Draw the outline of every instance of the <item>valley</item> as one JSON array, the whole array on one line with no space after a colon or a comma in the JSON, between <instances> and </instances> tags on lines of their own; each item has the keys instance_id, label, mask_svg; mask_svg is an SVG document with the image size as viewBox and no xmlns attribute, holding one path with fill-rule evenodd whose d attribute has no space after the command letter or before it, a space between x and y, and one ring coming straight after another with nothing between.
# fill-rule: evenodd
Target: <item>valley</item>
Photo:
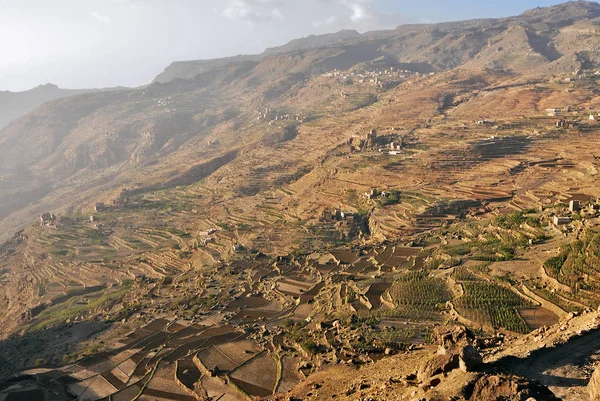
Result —
<instances>
[{"instance_id":1,"label":"valley","mask_svg":"<svg viewBox=\"0 0 600 401\"><path fill-rule=\"evenodd\" d=\"M0 290L0 400L124 400L369 399L484 400L484 390L497 380L497 394L513 379L529 390L570 400L584 399L597 356L599 289L600 190L597 183L600 166L600 65L595 58L600 9L596 3L572 2L505 19L400 27L396 30L307 40L254 57L174 64L149 87L86 94L47 103L0 132ZM581 343L591 344L587 355Z\"/></svg>"}]
</instances>

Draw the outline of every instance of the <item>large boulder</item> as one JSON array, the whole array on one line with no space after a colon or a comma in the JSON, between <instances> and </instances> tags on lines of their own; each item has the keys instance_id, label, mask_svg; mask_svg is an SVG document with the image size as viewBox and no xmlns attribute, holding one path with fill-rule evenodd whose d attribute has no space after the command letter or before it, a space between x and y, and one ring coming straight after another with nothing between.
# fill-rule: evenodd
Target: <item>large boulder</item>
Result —
<instances>
[{"instance_id":1,"label":"large boulder","mask_svg":"<svg viewBox=\"0 0 600 401\"><path fill-rule=\"evenodd\" d=\"M589 383L588 386L588 390L592 401L600 401L600 366L598 366L593 373Z\"/></svg>"},{"instance_id":2,"label":"large boulder","mask_svg":"<svg viewBox=\"0 0 600 401\"><path fill-rule=\"evenodd\" d=\"M484 375L475 384L472 395L470 396L469 401L527 401L531 400L542 401L560 401L561 399L556 397L546 386L537 381L515 376L491 375Z\"/></svg>"},{"instance_id":3,"label":"large boulder","mask_svg":"<svg viewBox=\"0 0 600 401\"><path fill-rule=\"evenodd\" d=\"M418 379L421 381L425 381L432 377L442 373L446 373L459 368L460 366L459 356L458 352L452 352L442 355L436 355L432 358L424 362L420 368L418 374Z\"/></svg>"},{"instance_id":4,"label":"large boulder","mask_svg":"<svg viewBox=\"0 0 600 401\"><path fill-rule=\"evenodd\" d=\"M438 346L438 351L436 355L423 363L419 370L419 380L424 381L431 377L442 373L446 373L456 369L460 369L465 372L470 372L475 370L478 366L482 364L482 358L478 350L474 344L475 338L471 331L462 326L436 328L433 334Z\"/></svg>"},{"instance_id":5,"label":"large boulder","mask_svg":"<svg viewBox=\"0 0 600 401\"><path fill-rule=\"evenodd\" d=\"M473 344L476 338L470 330L463 326L457 325L459 326L438 326L433 331L433 338L440 348L444 348L446 349L454 347L458 345L464 345Z\"/></svg>"}]
</instances>

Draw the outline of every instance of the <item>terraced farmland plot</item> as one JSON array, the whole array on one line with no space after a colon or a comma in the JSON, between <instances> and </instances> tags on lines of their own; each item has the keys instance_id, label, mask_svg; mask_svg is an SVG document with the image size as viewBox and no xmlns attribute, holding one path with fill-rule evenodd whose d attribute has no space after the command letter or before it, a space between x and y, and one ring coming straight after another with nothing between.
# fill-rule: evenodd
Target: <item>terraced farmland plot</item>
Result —
<instances>
[{"instance_id":1,"label":"terraced farmland plot","mask_svg":"<svg viewBox=\"0 0 600 401\"><path fill-rule=\"evenodd\" d=\"M371 285L368 290L365 294L372 306L372 309L375 310L382 306L381 296L392 286L392 282L382 282L380 283L376 283Z\"/></svg>"},{"instance_id":2,"label":"terraced farmland plot","mask_svg":"<svg viewBox=\"0 0 600 401\"><path fill-rule=\"evenodd\" d=\"M445 282L441 279L428 277L426 273L422 272L406 273L388 289L388 294L389 298L396 306L395 313L399 316L405 317L417 320L439 320L443 304L452 298Z\"/></svg>"},{"instance_id":3,"label":"terraced farmland plot","mask_svg":"<svg viewBox=\"0 0 600 401\"><path fill-rule=\"evenodd\" d=\"M176 380L182 385L189 390L192 391L194 390L196 383L198 383L202 375L200 371L193 361L192 356L184 359L177 361L176 376Z\"/></svg>"},{"instance_id":4,"label":"terraced farmland plot","mask_svg":"<svg viewBox=\"0 0 600 401\"><path fill-rule=\"evenodd\" d=\"M228 357L224 354L216 347L210 347L198 353L197 358L207 370L216 370L218 374L228 373L232 371L240 365L237 362Z\"/></svg>"},{"instance_id":5,"label":"terraced farmland plot","mask_svg":"<svg viewBox=\"0 0 600 401\"><path fill-rule=\"evenodd\" d=\"M269 300L266 299L262 296L258 296L250 294L244 294L239 297L227 305L225 310L230 311L239 309L252 308L259 308L264 306L268 304Z\"/></svg>"},{"instance_id":6,"label":"terraced farmland plot","mask_svg":"<svg viewBox=\"0 0 600 401\"><path fill-rule=\"evenodd\" d=\"M231 342L227 343L216 346L219 351L235 362L240 365L244 363L249 360L262 351L262 348L252 340L246 340L242 341Z\"/></svg>"},{"instance_id":7,"label":"terraced farmland plot","mask_svg":"<svg viewBox=\"0 0 600 401\"><path fill-rule=\"evenodd\" d=\"M351 264L357 260L358 258L358 252L354 252L349 250L336 250L338 251L334 251L330 252L338 259L342 264Z\"/></svg>"},{"instance_id":8,"label":"terraced farmland plot","mask_svg":"<svg viewBox=\"0 0 600 401\"><path fill-rule=\"evenodd\" d=\"M346 272L353 274L359 274L368 275L378 271L380 269L374 265L370 258L361 258L346 269Z\"/></svg>"},{"instance_id":9,"label":"terraced farmland plot","mask_svg":"<svg viewBox=\"0 0 600 401\"><path fill-rule=\"evenodd\" d=\"M282 372L280 381L277 387L276 392L280 393L284 393L290 390L297 384L302 380L298 372L298 367L297 360L289 356L284 356L281 358Z\"/></svg>"},{"instance_id":10,"label":"terraced farmland plot","mask_svg":"<svg viewBox=\"0 0 600 401\"><path fill-rule=\"evenodd\" d=\"M544 308L533 308L531 309L520 309L519 312L520 316L524 319L527 325L531 330L535 330L545 326L548 327L555 324L559 321L559 317L549 310Z\"/></svg>"},{"instance_id":11,"label":"terraced farmland plot","mask_svg":"<svg viewBox=\"0 0 600 401\"><path fill-rule=\"evenodd\" d=\"M530 309L536 306L529 301L519 296L509 289L497 284L483 281L466 281L463 283L464 291L464 295L455 302L457 310L466 317L471 320L494 327L500 327L518 333L528 333L530 329L525 321L517 311L521 309Z\"/></svg>"},{"instance_id":12,"label":"terraced farmland plot","mask_svg":"<svg viewBox=\"0 0 600 401\"><path fill-rule=\"evenodd\" d=\"M276 385L277 371L277 364L273 357L267 353L263 353L254 358L234 371L229 375L231 379L242 391L251 396L255 396L264 397L273 394ZM255 374L260 371L259 375Z\"/></svg>"},{"instance_id":13,"label":"terraced farmland plot","mask_svg":"<svg viewBox=\"0 0 600 401\"><path fill-rule=\"evenodd\" d=\"M204 376L201 380L201 385L206 391L208 396L215 400L224 401L248 401L248 398L235 389L231 386L226 384L222 379L216 377Z\"/></svg>"},{"instance_id":14,"label":"terraced farmland plot","mask_svg":"<svg viewBox=\"0 0 600 401\"><path fill-rule=\"evenodd\" d=\"M375 256L375 260L380 264L384 264L392 257L394 252L394 248L392 247L386 247L383 251Z\"/></svg>"},{"instance_id":15,"label":"terraced farmland plot","mask_svg":"<svg viewBox=\"0 0 600 401\"><path fill-rule=\"evenodd\" d=\"M254 322L258 322L266 320L274 317L279 314L279 311L274 310L254 309L246 309L239 312L232 317L231 317L230 321L234 323L243 324Z\"/></svg>"},{"instance_id":16,"label":"terraced farmland plot","mask_svg":"<svg viewBox=\"0 0 600 401\"><path fill-rule=\"evenodd\" d=\"M309 290L313 285L313 283L303 282L304 281L294 280L289 278L285 278L277 281L277 288L281 293L292 296L297 297Z\"/></svg>"},{"instance_id":17,"label":"terraced farmland plot","mask_svg":"<svg viewBox=\"0 0 600 401\"><path fill-rule=\"evenodd\" d=\"M142 394L152 397L157 397L177 401L191 401L195 399L195 397L189 395L189 393L181 387L175 383L176 371L176 365L173 363L160 363L152 378L144 390Z\"/></svg>"}]
</instances>

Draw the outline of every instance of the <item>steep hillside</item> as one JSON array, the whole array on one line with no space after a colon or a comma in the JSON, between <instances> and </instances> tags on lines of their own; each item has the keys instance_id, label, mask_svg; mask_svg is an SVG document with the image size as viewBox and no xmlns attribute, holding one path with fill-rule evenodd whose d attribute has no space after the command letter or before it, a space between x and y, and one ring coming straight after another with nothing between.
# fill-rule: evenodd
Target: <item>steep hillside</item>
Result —
<instances>
[{"instance_id":1,"label":"steep hillside","mask_svg":"<svg viewBox=\"0 0 600 401\"><path fill-rule=\"evenodd\" d=\"M391 31L372 32L362 35L352 31L302 39L281 47L268 50L260 56L240 56L229 59L174 64L148 88L89 94L55 101L14 122L0 132L0 173L9 190L0 195L0 236L7 237L15 228L24 226L27 216L66 205L76 199L59 191L64 188L84 188L91 193L98 184L110 179L115 188L125 185L140 185L135 178L144 166L159 165L164 170L152 179L181 174L186 170L185 165L201 164L232 149L241 149L269 132L270 128L248 129L250 122L274 114L298 116L303 113L298 119L326 117L333 111L331 102L342 92L347 104L351 100L344 92L353 93L361 84L347 80L338 88L326 83L319 91L306 91L320 74L343 71L362 75L356 81L374 80L367 74L378 73L379 87L352 97L353 107L363 107L374 101L374 97L418 73L442 72L458 68L477 74L483 71L520 76L541 77L594 70L600 61L597 56L600 40L597 30L599 6L595 3L571 2L559 6L527 12L518 17L427 25L406 25ZM207 146L205 140L210 136L212 145ZM42 92L53 92L50 87Z\"/></svg>"},{"instance_id":2,"label":"steep hillside","mask_svg":"<svg viewBox=\"0 0 600 401\"><path fill-rule=\"evenodd\" d=\"M401 26L392 31L369 32L362 35L352 31L343 31L333 35L316 36L298 40L277 48L269 49L260 55L236 57L211 61L176 62L157 78L160 83L179 78L189 79L198 73L240 60L250 60L257 61L274 54L311 49L361 44L361 49L379 49L378 55L394 60L409 68L423 72L442 71L465 65L469 68L505 69L510 71L534 73L553 61L553 72L565 72L569 68L592 68L598 65L594 49L598 47L597 27L600 8L598 2L572 1L560 5L528 11L519 16L499 19L486 19L446 23ZM363 54L362 58L370 56Z\"/></svg>"},{"instance_id":3,"label":"steep hillside","mask_svg":"<svg viewBox=\"0 0 600 401\"><path fill-rule=\"evenodd\" d=\"M35 109L44 103L56 99L90 92L93 90L75 90L59 89L56 85L46 84L24 92L0 92L0 128L4 127L14 120L26 114Z\"/></svg>"},{"instance_id":4,"label":"steep hillside","mask_svg":"<svg viewBox=\"0 0 600 401\"><path fill-rule=\"evenodd\" d=\"M246 61L259 61L266 57L283 53L294 52L341 44L346 41L360 37L359 32L348 30L344 30L337 33L321 35L312 35L305 38L293 40L287 44L282 46L267 49L262 53L258 55L242 55L218 59L208 60L186 61L174 62L155 78L154 82L158 82L165 83L178 78L187 79L193 79L196 75L216 69L220 68L230 63Z\"/></svg>"}]
</instances>

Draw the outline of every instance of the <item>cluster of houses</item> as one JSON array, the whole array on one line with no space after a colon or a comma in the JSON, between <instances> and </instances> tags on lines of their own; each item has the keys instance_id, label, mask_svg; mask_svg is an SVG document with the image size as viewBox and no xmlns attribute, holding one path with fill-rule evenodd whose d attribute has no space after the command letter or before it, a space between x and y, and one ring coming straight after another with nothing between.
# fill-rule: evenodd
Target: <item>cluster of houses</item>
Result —
<instances>
[{"instance_id":1,"label":"cluster of houses","mask_svg":"<svg viewBox=\"0 0 600 401\"><path fill-rule=\"evenodd\" d=\"M558 128L568 128L572 127L574 128L578 126L578 123L575 121L570 121L565 119L561 119L556 121L555 126Z\"/></svg>"},{"instance_id":2,"label":"cluster of houses","mask_svg":"<svg viewBox=\"0 0 600 401\"><path fill-rule=\"evenodd\" d=\"M40 215L39 219L40 223L40 225L50 225L56 221L56 216L53 214L49 213L45 213L41 215Z\"/></svg>"},{"instance_id":3,"label":"cluster of houses","mask_svg":"<svg viewBox=\"0 0 600 401\"><path fill-rule=\"evenodd\" d=\"M581 216L592 217L590 218L597 217L600 213L600 203L597 201L590 203L585 210L582 206L581 201L577 200L571 200L569 204L568 212L563 213L560 215L554 215L551 222L555 227L560 228L561 226L565 226L573 222L573 215L577 214Z\"/></svg>"},{"instance_id":4,"label":"cluster of houses","mask_svg":"<svg viewBox=\"0 0 600 401\"><path fill-rule=\"evenodd\" d=\"M119 197L113 200L112 201L112 207L124 207L128 205L126 204L129 204L131 200L129 197L125 196L119 196ZM103 202L97 202L94 206L94 211L97 212L103 212L105 211L110 207L107 205Z\"/></svg>"},{"instance_id":5,"label":"cluster of houses","mask_svg":"<svg viewBox=\"0 0 600 401\"><path fill-rule=\"evenodd\" d=\"M545 109L544 111L548 117L573 116L577 117L578 116L586 118L591 121L596 121L600 117L600 113L589 109L585 109L582 107L575 109L571 107L561 107L557 108L553 108Z\"/></svg>"},{"instance_id":6,"label":"cluster of houses","mask_svg":"<svg viewBox=\"0 0 600 401\"><path fill-rule=\"evenodd\" d=\"M192 240L188 241L188 246L193 249L195 249L206 246L210 243L214 243L216 239L212 236L219 230L215 229L209 229L207 230L198 232L197 236Z\"/></svg>"},{"instance_id":7,"label":"cluster of houses","mask_svg":"<svg viewBox=\"0 0 600 401\"><path fill-rule=\"evenodd\" d=\"M573 72L573 76L559 76L552 80L556 83L566 83L566 84L575 82L575 81L587 79L600 75L600 71L584 71L580 69Z\"/></svg>"},{"instance_id":8,"label":"cluster of houses","mask_svg":"<svg viewBox=\"0 0 600 401\"><path fill-rule=\"evenodd\" d=\"M365 193L365 197L370 200L374 200L380 198L385 198L391 195L389 193L385 191L380 191L377 189L371 189L370 191Z\"/></svg>"},{"instance_id":9,"label":"cluster of houses","mask_svg":"<svg viewBox=\"0 0 600 401\"><path fill-rule=\"evenodd\" d=\"M555 124L557 128L562 128L577 127L579 121L571 121L567 120L567 116L581 117L586 118L589 122L593 122L600 118L600 112L590 112L590 110L584 110L582 107L576 110L569 107L565 107L563 108L549 108L545 109L546 115L552 117L561 117Z\"/></svg>"},{"instance_id":10,"label":"cluster of houses","mask_svg":"<svg viewBox=\"0 0 600 401\"><path fill-rule=\"evenodd\" d=\"M381 88L385 89L391 85L399 83L402 80L413 74L420 76L421 74L417 72L416 73L409 70L401 69L393 67L388 67L390 68L372 71L366 70L352 70L346 71L334 70L323 74L323 76L330 78L339 78L345 83L355 82L361 84L374 84ZM428 75L433 75L436 73L431 73Z\"/></svg>"},{"instance_id":11,"label":"cluster of houses","mask_svg":"<svg viewBox=\"0 0 600 401\"><path fill-rule=\"evenodd\" d=\"M164 98L160 98L156 100L157 105L160 107L164 107L168 110L166 111L172 111L175 107L174 108L174 104L171 100L171 97L168 97Z\"/></svg>"},{"instance_id":12,"label":"cluster of houses","mask_svg":"<svg viewBox=\"0 0 600 401\"><path fill-rule=\"evenodd\" d=\"M386 152L391 155L396 155L400 154L405 145L404 137L398 138L393 134L378 136L377 131L373 129L362 138L353 137L348 139L347 144L349 145L352 152L375 151L382 153Z\"/></svg>"},{"instance_id":13,"label":"cluster of houses","mask_svg":"<svg viewBox=\"0 0 600 401\"><path fill-rule=\"evenodd\" d=\"M341 222L350 225L354 223L354 213L350 212L343 211L340 209L334 209L333 211L329 210L324 210L321 219L322 222L331 223Z\"/></svg>"},{"instance_id":14,"label":"cluster of houses","mask_svg":"<svg viewBox=\"0 0 600 401\"><path fill-rule=\"evenodd\" d=\"M564 115L571 113L572 111L570 107L566 107L564 108L549 108L545 109L545 112L547 116L551 116L552 117Z\"/></svg>"},{"instance_id":15,"label":"cluster of houses","mask_svg":"<svg viewBox=\"0 0 600 401\"><path fill-rule=\"evenodd\" d=\"M52 228L56 228L62 226L70 226L74 224L74 220L71 218L63 216L57 216L51 213L43 213L39 218L40 226L46 226Z\"/></svg>"},{"instance_id":16,"label":"cluster of houses","mask_svg":"<svg viewBox=\"0 0 600 401\"><path fill-rule=\"evenodd\" d=\"M305 121L305 117L303 113L293 114L287 113L283 114L279 114L270 107L266 107L263 109L257 110L257 120L259 121L266 122L270 125L272 125L279 121L297 121L301 123Z\"/></svg>"}]
</instances>

